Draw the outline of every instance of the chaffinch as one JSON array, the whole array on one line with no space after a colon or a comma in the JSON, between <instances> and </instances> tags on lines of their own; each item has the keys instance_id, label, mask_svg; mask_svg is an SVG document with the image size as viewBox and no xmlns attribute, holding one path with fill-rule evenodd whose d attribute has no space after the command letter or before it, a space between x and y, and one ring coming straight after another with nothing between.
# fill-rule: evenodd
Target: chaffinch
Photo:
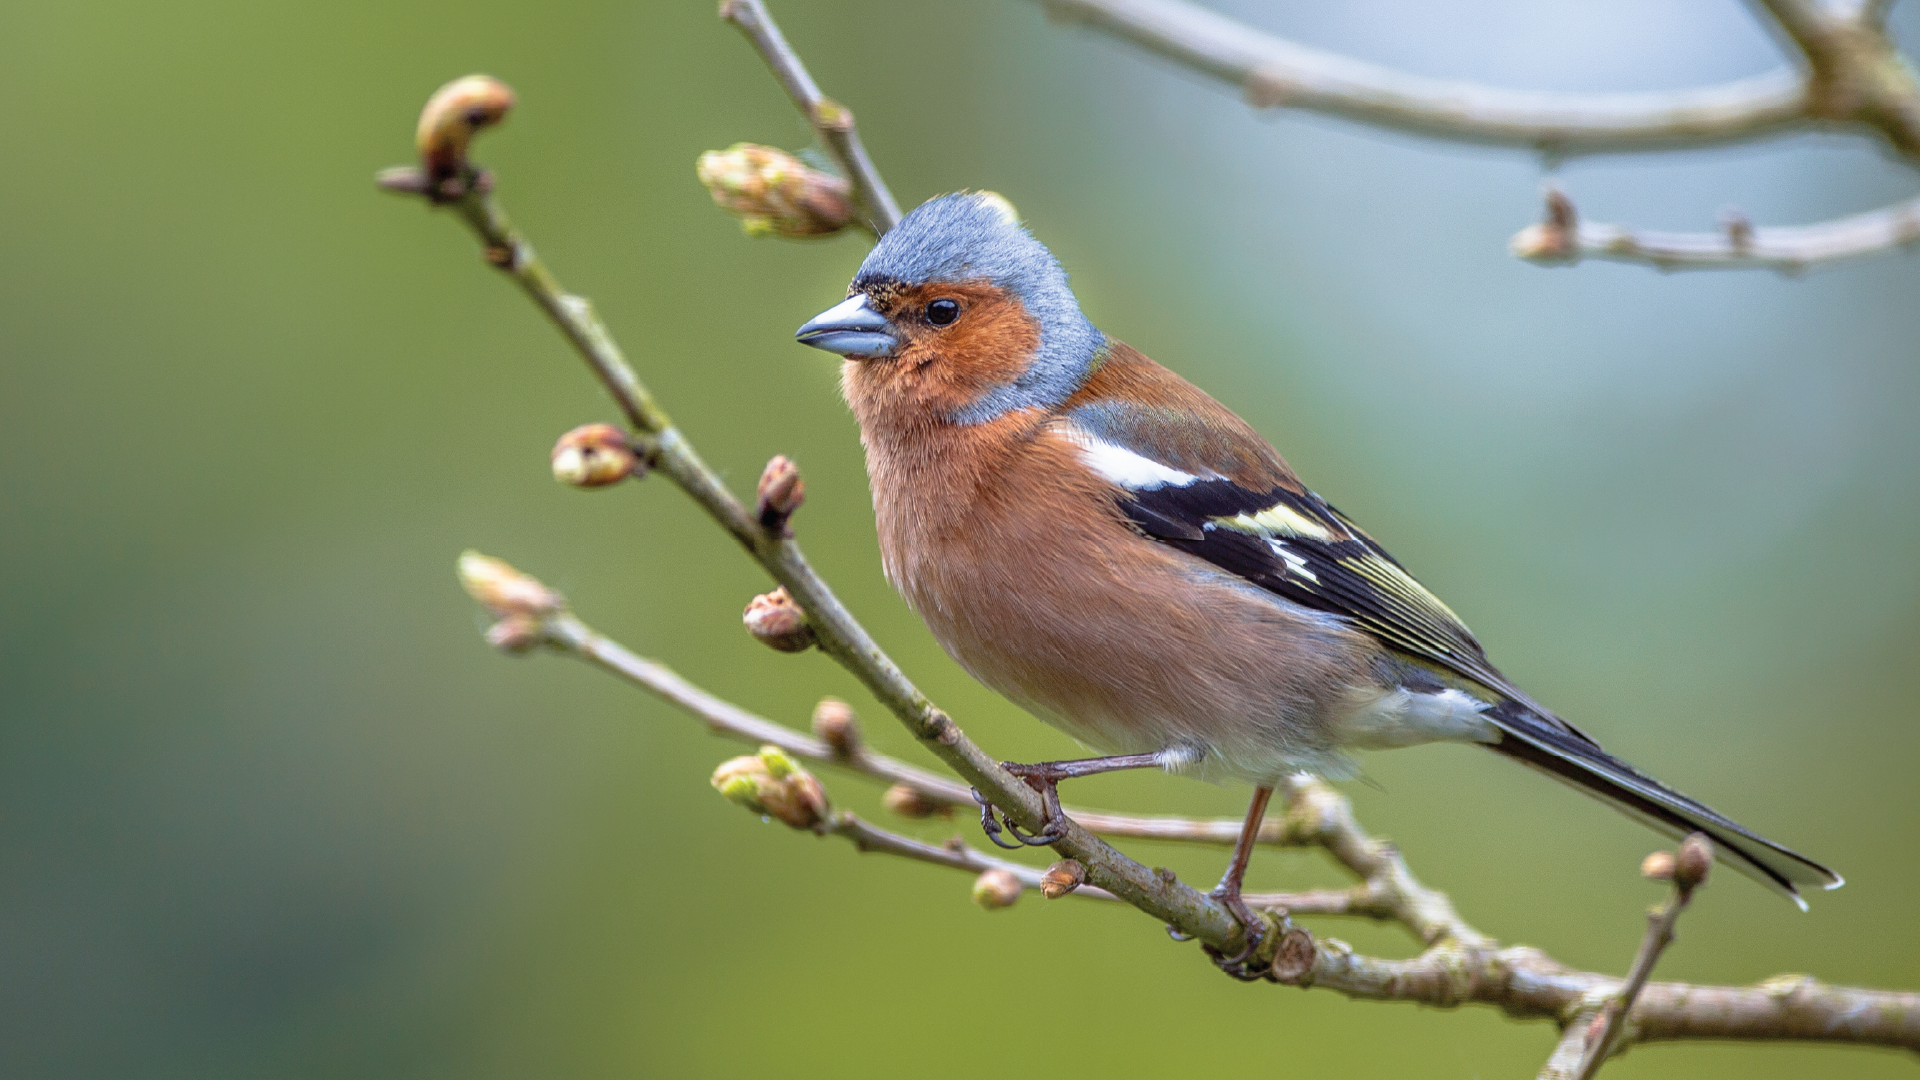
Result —
<instances>
[{"instance_id":1,"label":"chaffinch","mask_svg":"<svg viewBox=\"0 0 1920 1080\"><path fill-rule=\"evenodd\" d=\"M1050 822L1038 835L1007 829L1028 844L1056 841L1062 824L1054 784L1067 777L1146 766L1245 780L1256 786L1252 806L1218 894L1250 929L1256 925L1239 896L1248 856L1273 785L1289 774L1352 775L1347 751L1446 741L1477 743L1575 787L1673 836L1705 831L1723 860L1801 904L1797 885L1840 886L1840 876L1647 776L1535 701L1498 671L1462 621L1354 523L1302 484L1280 455L1243 420L1176 374L1094 327L1082 313L1059 264L994 193L960 193L929 200L878 241L840 302L799 329L800 342L843 355L842 388L861 426L886 575L949 653L975 678L1108 757L1008 767L1045 795ZM983 825L1005 847L990 807L983 806Z\"/></svg>"}]
</instances>

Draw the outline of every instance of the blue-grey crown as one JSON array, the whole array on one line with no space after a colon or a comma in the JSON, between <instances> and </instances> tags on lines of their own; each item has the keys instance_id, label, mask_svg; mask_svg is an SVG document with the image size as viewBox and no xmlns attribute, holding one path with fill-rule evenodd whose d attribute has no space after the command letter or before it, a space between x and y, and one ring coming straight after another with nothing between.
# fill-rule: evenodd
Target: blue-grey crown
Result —
<instances>
[{"instance_id":1,"label":"blue-grey crown","mask_svg":"<svg viewBox=\"0 0 1920 1080\"><path fill-rule=\"evenodd\" d=\"M1040 343L1030 366L1011 383L997 388L949 418L960 423L982 423L1019 407L1055 408L1073 394L1092 371L1106 339L1083 315L1068 284L1067 274L1049 250L1020 225L1009 203L993 193L970 192L939 196L917 207L879 241L862 265L854 283L889 278L911 285L933 282L989 281L1017 298L1040 327Z\"/></svg>"}]
</instances>

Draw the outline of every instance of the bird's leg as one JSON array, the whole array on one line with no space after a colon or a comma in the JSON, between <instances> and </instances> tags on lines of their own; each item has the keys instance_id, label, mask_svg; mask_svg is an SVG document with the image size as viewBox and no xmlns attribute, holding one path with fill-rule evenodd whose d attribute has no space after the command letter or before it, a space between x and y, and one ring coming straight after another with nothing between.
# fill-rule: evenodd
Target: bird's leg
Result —
<instances>
[{"instance_id":1,"label":"bird's leg","mask_svg":"<svg viewBox=\"0 0 1920 1080\"><path fill-rule=\"evenodd\" d=\"M1223 970L1237 978L1250 981L1262 976L1247 969L1245 962L1258 946L1264 933L1264 924L1242 900L1242 886L1255 842L1273 791L1272 787L1256 787L1248 812L1228 866L1220 882L1210 895L1221 902L1243 927L1245 944L1241 952L1232 957L1221 956L1209 947L1208 951Z\"/></svg>"},{"instance_id":2,"label":"bird's leg","mask_svg":"<svg viewBox=\"0 0 1920 1080\"><path fill-rule=\"evenodd\" d=\"M1038 833L1024 834L1011 818L1006 819L1003 830L1014 838L1012 843L1002 839L1003 825L996 819L992 805L976 788L972 794L982 807L981 827L990 841L1005 849L1016 850L1022 846L1049 846L1065 836L1068 821L1061 808L1056 784L1062 780L1121 770L1160 766L1162 757L1156 754L1135 754L1029 764L1006 762L1002 766L1042 796L1046 824Z\"/></svg>"}]
</instances>

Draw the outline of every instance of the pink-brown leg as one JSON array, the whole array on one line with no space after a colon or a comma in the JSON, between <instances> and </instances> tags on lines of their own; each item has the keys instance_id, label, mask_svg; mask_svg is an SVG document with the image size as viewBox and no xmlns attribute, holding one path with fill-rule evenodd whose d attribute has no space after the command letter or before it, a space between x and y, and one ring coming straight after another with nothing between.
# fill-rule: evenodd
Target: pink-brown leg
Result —
<instances>
[{"instance_id":1,"label":"pink-brown leg","mask_svg":"<svg viewBox=\"0 0 1920 1080\"><path fill-rule=\"evenodd\" d=\"M1273 787L1256 787L1250 806L1227 869L1219 884L1210 895L1227 907L1244 929L1246 945L1239 955L1231 958L1218 958L1221 966L1233 974L1232 965L1240 964L1258 945L1263 934L1263 923L1242 900L1242 887L1252 852L1273 791Z\"/></svg>"}]
</instances>

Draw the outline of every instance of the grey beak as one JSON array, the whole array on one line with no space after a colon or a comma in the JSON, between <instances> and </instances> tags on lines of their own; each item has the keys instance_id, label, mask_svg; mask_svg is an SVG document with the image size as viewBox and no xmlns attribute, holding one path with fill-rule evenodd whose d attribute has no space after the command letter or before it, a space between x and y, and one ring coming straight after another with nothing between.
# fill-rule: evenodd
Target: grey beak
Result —
<instances>
[{"instance_id":1,"label":"grey beak","mask_svg":"<svg viewBox=\"0 0 1920 1080\"><path fill-rule=\"evenodd\" d=\"M865 294L858 294L823 312L802 326L796 333L797 340L804 344L853 358L889 357L900 343L891 332L888 320L870 306Z\"/></svg>"}]
</instances>

